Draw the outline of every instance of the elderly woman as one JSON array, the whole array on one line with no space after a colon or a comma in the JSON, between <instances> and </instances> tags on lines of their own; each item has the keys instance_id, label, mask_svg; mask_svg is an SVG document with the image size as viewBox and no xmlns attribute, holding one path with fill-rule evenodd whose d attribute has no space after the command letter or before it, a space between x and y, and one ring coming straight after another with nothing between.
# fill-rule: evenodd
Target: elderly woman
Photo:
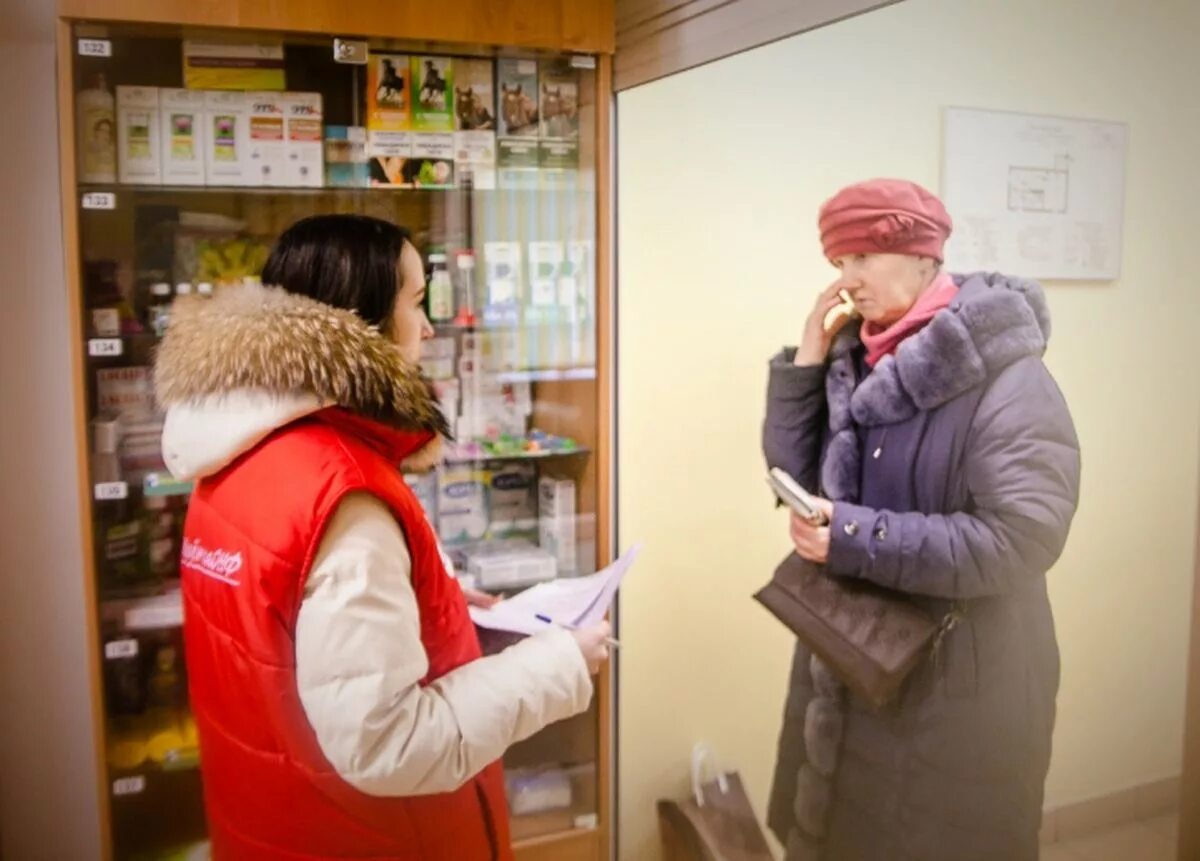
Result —
<instances>
[{"instance_id":1,"label":"elderly woman","mask_svg":"<svg viewBox=\"0 0 1200 861\"><path fill-rule=\"evenodd\" d=\"M936 618L957 617L933 656L917 665L895 704L878 713L856 698L801 644L796 648L769 812L770 827L787 846L789 860L963 861L1036 859L1044 780L1048 768L1059 675L1058 652L1045 575L1062 551L1077 502L1080 462L1077 438L1063 397L1042 360L1051 326L1042 289L1032 282L996 274L950 275L940 268L952 221L936 196L909 181L874 180L845 188L823 206L819 220L824 253L841 275L817 300L798 346L771 360L764 444L766 459L818 495L829 525L816 526L793 515L789 529L796 552L837 578L870 582L904 594ZM846 293L857 314L833 315Z\"/></svg>"}]
</instances>

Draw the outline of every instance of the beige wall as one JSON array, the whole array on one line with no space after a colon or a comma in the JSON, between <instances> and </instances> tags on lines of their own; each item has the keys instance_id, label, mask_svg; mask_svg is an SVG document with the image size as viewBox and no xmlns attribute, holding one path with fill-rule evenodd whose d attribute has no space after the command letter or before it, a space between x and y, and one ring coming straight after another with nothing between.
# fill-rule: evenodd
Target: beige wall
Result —
<instances>
[{"instance_id":1,"label":"beige wall","mask_svg":"<svg viewBox=\"0 0 1200 861\"><path fill-rule=\"evenodd\" d=\"M1113 284L1050 284L1055 330L1048 360L1074 410L1084 450L1084 496L1070 545L1050 580L1065 668L1047 802L1056 806L1179 773L1185 666L1197 503L1197 438L1200 433L1200 296L1194 262L1200 110L1193 91L1200 69L1192 39L1200 29L1200 13L1192 0L910 0L624 93L619 98L619 527L622 544L645 541L645 557L623 591L621 608L620 781L622 859L656 858L655 798L684 792L688 751L695 740L708 740L745 774L759 815L763 816L789 657L789 636L749 598L788 548L784 516L770 509L758 444L767 357L783 343L794 342L815 292L833 278L818 249L814 216L821 201L844 183L879 175L902 176L939 187L941 107L957 105L1124 120L1131 125L1123 277Z\"/></svg>"},{"instance_id":2,"label":"beige wall","mask_svg":"<svg viewBox=\"0 0 1200 861\"><path fill-rule=\"evenodd\" d=\"M0 115L6 118L5 150L0 162L0 297L2 301L0 348L0 477L0 576L5 595L0 600L0 855L13 861L84 861L101 857L85 639L81 544L79 537L66 295L62 263L55 95L54 4L37 0L3 0L0 6Z\"/></svg>"}]
</instances>

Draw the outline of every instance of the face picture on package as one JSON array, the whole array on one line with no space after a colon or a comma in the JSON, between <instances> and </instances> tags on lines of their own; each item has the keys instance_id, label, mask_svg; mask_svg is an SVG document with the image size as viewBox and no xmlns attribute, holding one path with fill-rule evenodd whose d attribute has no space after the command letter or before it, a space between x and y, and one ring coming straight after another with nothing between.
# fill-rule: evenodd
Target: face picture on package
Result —
<instances>
[{"instance_id":1,"label":"face picture on package","mask_svg":"<svg viewBox=\"0 0 1200 861\"><path fill-rule=\"evenodd\" d=\"M552 138L568 138L577 137L579 132L579 122L577 89L574 84L560 83L553 86L543 83L542 96L542 115L543 137Z\"/></svg>"},{"instance_id":2,"label":"face picture on package","mask_svg":"<svg viewBox=\"0 0 1200 861\"><path fill-rule=\"evenodd\" d=\"M456 131L480 131L496 129L495 110L495 93L493 67L491 60L460 60L456 63L455 86L455 99Z\"/></svg>"},{"instance_id":3,"label":"face picture on package","mask_svg":"<svg viewBox=\"0 0 1200 861\"><path fill-rule=\"evenodd\" d=\"M539 116L538 105L538 61L504 58L497 62L500 108L500 136L505 137L537 137Z\"/></svg>"},{"instance_id":4,"label":"face picture on package","mask_svg":"<svg viewBox=\"0 0 1200 861\"><path fill-rule=\"evenodd\" d=\"M97 146L106 146L111 144L114 138L112 121L105 119L101 119L92 126L92 143Z\"/></svg>"},{"instance_id":5,"label":"face picture on package","mask_svg":"<svg viewBox=\"0 0 1200 861\"><path fill-rule=\"evenodd\" d=\"M537 105L533 98L525 92L524 87L519 84L510 89L506 84L502 88L502 114L506 133L514 136L531 135L536 135L538 116Z\"/></svg>"}]
</instances>

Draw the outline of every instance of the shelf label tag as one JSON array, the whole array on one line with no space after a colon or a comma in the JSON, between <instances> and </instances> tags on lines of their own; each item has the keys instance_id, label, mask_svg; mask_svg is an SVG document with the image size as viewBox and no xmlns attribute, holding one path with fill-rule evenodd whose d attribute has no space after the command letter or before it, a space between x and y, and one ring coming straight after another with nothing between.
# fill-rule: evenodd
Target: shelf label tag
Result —
<instances>
[{"instance_id":1,"label":"shelf label tag","mask_svg":"<svg viewBox=\"0 0 1200 861\"><path fill-rule=\"evenodd\" d=\"M82 208L86 210L115 210L116 206L116 197L115 193L109 192L87 192L82 197Z\"/></svg>"},{"instance_id":2,"label":"shelf label tag","mask_svg":"<svg viewBox=\"0 0 1200 861\"><path fill-rule=\"evenodd\" d=\"M94 486L94 499L101 501L123 500L128 498L128 483L121 481L116 482L111 482L99 483Z\"/></svg>"},{"instance_id":3,"label":"shelf label tag","mask_svg":"<svg viewBox=\"0 0 1200 861\"><path fill-rule=\"evenodd\" d=\"M123 341L119 338L95 338L88 341L88 353L90 357L115 357L123 355Z\"/></svg>"},{"instance_id":4,"label":"shelf label tag","mask_svg":"<svg viewBox=\"0 0 1200 861\"><path fill-rule=\"evenodd\" d=\"M103 57L107 58L112 56L112 44L110 40L106 39L84 39L82 38L78 40L78 52L80 56L99 57Z\"/></svg>"},{"instance_id":5,"label":"shelf label tag","mask_svg":"<svg viewBox=\"0 0 1200 861\"><path fill-rule=\"evenodd\" d=\"M137 639L130 638L128 639L116 640L105 643L105 657L109 660L137 657L139 648Z\"/></svg>"},{"instance_id":6,"label":"shelf label tag","mask_svg":"<svg viewBox=\"0 0 1200 861\"><path fill-rule=\"evenodd\" d=\"M137 775L131 777L121 778L113 782L113 794L116 796L125 796L139 794L145 790L146 782L145 777L141 775Z\"/></svg>"}]
</instances>

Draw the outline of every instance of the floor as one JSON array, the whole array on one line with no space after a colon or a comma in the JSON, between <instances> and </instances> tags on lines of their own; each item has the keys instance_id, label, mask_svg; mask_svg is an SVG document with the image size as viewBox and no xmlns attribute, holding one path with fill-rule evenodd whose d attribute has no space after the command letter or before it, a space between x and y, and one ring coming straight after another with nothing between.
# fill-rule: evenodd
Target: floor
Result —
<instances>
[{"instance_id":1,"label":"floor","mask_svg":"<svg viewBox=\"0 0 1200 861\"><path fill-rule=\"evenodd\" d=\"M1174 814L1139 822L1079 839L1042 846L1041 861L1175 861L1178 829L1178 814Z\"/></svg>"}]
</instances>

